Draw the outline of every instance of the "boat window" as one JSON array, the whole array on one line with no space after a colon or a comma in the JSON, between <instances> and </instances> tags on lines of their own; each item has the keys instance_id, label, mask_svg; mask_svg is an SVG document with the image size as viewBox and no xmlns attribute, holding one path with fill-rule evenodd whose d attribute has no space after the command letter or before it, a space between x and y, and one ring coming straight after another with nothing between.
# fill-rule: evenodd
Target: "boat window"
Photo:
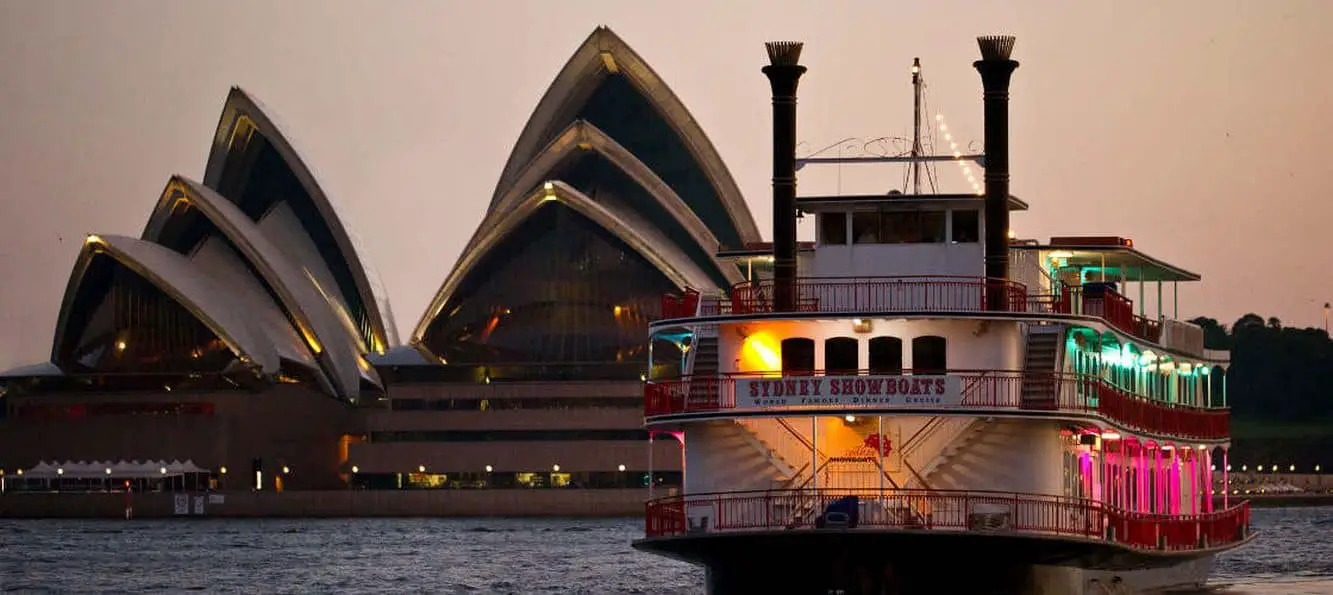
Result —
<instances>
[{"instance_id":1,"label":"boat window","mask_svg":"<svg viewBox=\"0 0 1333 595\"><path fill-rule=\"evenodd\" d=\"M837 212L833 213L822 213L818 214L819 232L819 243L829 245L840 245L847 244L847 217L845 212Z\"/></svg>"},{"instance_id":2,"label":"boat window","mask_svg":"<svg viewBox=\"0 0 1333 595\"><path fill-rule=\"evenodd\" d=\"M880 243L880 214L877 212L858 212L852 214L852 228L854 243L859 244L876 243Z\"/></svg>"},{"instance_id":3,"label":"boat window","mask_svg":"<svg viewBox=\"0 0 1333 595\"><path fill-rule=\"evenodd\" d=\"M889 211L881 214L880 233L882 243L941 243L945 241L945 211Z\"/></svg>"},{"instance_id":4,"label":"boat window","mask_svg":"<svg viewBox=\"0 0 1333 595\"><path fill-rule=\"evenodd\" d=\"M912 339L912 368L914 373L923 374L930 374L943 373L947 370L946 341L944 337L936 336L922 336Z\"/></svg>"},{"instance_id":5,"label":"boat window","mask_svg":"<svg viewBox=\"0 0 1333 595\"><path fill-rule=\"evenodd\" d=\"M979 241L979 212L975 210L954 210L951 214L952 219L951 232L951 240L956 243L975 243Z\"/></svg>"},{"instance_id":6,"label":"boat window","mask_svg":"<svg viewBox=\"0 0 1333 595\"><path fill-rule=\"evenodd\" d=\"M815 368L815 345L813 339L805 338L788 338L781 341L781 349L782 371L786 374L811 374Z\"/></svg>"},{"instance_id":7,"label":"boat window","mask_svg":"<svg viewBox=\"0 0 1333 595\"><path fill-rule=\"evenodd\" d=\"M828 375L855 375L860 368L859 359L859 345L857 339L849 337L833 337L825 340L825 358L824 367Z\"/></svg>"},{"instance_id":8,"label":"boat window","mask_svg":"<svg viewBox=\"0 0 1333 595\"><path fill-rule=\"evenodd\" d=\"M869 339L869 367L871 375L898 375L902 373L902 365L903 343L899 337L883 336Z\"/></svg>"}]
</instances>

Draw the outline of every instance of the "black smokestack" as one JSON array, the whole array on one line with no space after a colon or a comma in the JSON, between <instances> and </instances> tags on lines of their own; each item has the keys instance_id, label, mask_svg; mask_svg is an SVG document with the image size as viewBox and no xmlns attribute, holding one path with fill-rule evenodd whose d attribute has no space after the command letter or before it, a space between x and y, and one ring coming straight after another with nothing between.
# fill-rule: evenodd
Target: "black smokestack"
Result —
<instances>
[{"instance_id":1,"label":"black smokestack","mask_svg":"<svg viewBox=\"0 0 1333 595\"><path fill-rule=\"evenodd\" d=\"M797 242L796 237L796 188L795 165L796 127L796 92L800 76L808 70L798 63L803 44L799 42L767 42L766 47L771 64L761 70L768 77L772 92L773 132L773 175L772 179L773 203L774 311L795 311L795 291Z\"/></svg>"},{"instance_id":2,"label":"black smokestack","mask_svg":"<svg viewBox=\"0 0 1333 595\"><path fill-rule=\"evenodd\" d=\"M1009 58L1016 38L1010 36L987 36L978 38L982 59L973 63L981 75L984 89L984 117L985 243L985 275L991 279L1008 279L1009 213L1008 209L1009 183L1008 104L1010 77L1019 64ZM987 294L988 310L1007 310L1007 295L1000 284L993 284Z\"/></svg>"}]
</instances>

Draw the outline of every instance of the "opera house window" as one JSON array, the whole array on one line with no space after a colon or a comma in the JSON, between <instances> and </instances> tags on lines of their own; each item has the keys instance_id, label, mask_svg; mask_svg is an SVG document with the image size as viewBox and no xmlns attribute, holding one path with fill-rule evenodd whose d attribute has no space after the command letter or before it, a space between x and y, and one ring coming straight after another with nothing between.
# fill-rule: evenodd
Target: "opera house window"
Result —
<instances>
[{"instance_id":1,"label":"opera house window","mask_svg":"<svg viewBox=\"0 0 1333 595\"><path fill-rule=\"evenodd\" d=\"M186 309L151 283L105 254L94 256L81 282L60 339L59 362L78 369L112 372L221 372L235 357L226 344Z\"/></svg>"},{"instance_id":2,"label":"opera house window","mask_svg":"<svg viewBox=\"0 0 1333 595\"><path fill-rule=\"evenodd\" d=\"M660 317L661 295L677 288L657 268L618 238L556 200L545 204L509 233L469 271L425 333L424 340L430 350L453 364L476 363L570 363L595 364L647 362L647 321Z\"/></svg>"}]
</instances>

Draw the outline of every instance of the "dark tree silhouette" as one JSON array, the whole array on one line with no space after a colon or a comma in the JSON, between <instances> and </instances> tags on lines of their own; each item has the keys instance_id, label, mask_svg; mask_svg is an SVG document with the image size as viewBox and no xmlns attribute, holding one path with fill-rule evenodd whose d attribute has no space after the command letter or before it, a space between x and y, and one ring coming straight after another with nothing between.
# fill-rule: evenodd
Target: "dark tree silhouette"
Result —
<instances>
[{"instance_id":1,"label":"dark tree silhouette","mask_svg":"<svg viewBox=\"0 0 1333 595\"><path fill-rule=\"evenodd\" d=\"M1333 343L1323 329L1283 327L1280 320L1249 313L1235 321L1230 334L1212 318L1197 318L1191 321L1204 329L1206 346L1213 349L1228 345L1231 350L1231 364L1227 376L1227 393L1233 421L1237 427L1260 430L1255 436L1236 436L1233 445L1233 460L1258 464L1292 464L1306 468L1333 460Z\"/></svg>"}]
</instances>

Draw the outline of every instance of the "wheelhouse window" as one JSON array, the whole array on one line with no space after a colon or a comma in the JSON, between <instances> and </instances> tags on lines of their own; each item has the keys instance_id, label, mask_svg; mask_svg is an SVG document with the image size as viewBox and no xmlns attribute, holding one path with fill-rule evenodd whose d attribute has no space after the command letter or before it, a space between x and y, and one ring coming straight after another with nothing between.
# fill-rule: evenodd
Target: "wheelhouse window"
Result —
<instances>
[{"instance_id":1,"label":"wheelhouse window","mask_svg":"<svg viewBox=\"0 0 1333 595\"><path fill-rule=\"evenodd\" d=\"M882 336L869 339L869 370L872 375L898 375L902 373L903 342L899 337Z\"/></svg>"},{"instance_id":2,"label":"wheelhouse window","mask_svg":"<svg viewBox=\"0 0 1333 595\"><path fill-rule=\"evenodd\" d=\"M782 373L791 375L812 373L815 368L815 344L813 339L805 338L788 338L781 342Z\"/></svg>"},{"instance_id":3,"label":"wheelhouse window","mask_svg":"<svg viewBox=\"0 0 1333 595\"><path fill-rule=\"evenodd\" d=\"M880 243L880 213L876 212L857 212L852 214L852 226L853 242L857 244L869 244Z\"/></svg>"},{"instance_id":4,"label":"wheelhouse window","mask_svg":"<svg viewBox=\"0 0 1333 595\"><path fill-rule=\"evenodd\" d=\"M944 337L936 336L923 336L912 339L912 364L913 372L919 374L935 374L944 373L947 369L946 341Z\"/></svg>"},{"instance_id":5,"label":"wheelhouse window","mask_svg":"<svg viewBox=\"0 0 1333 595\"><path fill-rule=\"evenodd\" d=\"M946 215L944 211L889 211L881 214L880 235L882 243L941 243L945 241L945 225Z\"/></svg>"},{"instance_id":6,"label":"wheelhouse window","mask_svg":"<svg viewBox=\"0 0 1333 595\"><path fill-rule=\"evenodd\" d=\"M828 375L855 375L860 368L858 341L854 338L848 337L837 337L825 339L825 369Z\"/></svg>"},{"instance_id":7,"label":"wheelhouse window","mask_svg":"<svg viewBox=\"0 0 1333 595\"><path fill-rule=\"evenodd\" d=\"M818 214L819 236L819 243L826 245L843 245L848 243L847 232L847 214L843 212L835 212Z\"/></svg>"},{"instance_id":8,"label":"wheelhouse window","mask_svg":"<svg viewBox=\"0 0 1333 595\"><path fill-rule=\"evenodd\" d=\"M979 241L979 210L953 210L951 214L951 241L955 243L975 243Z\"/></svg>"}]
</instances>

